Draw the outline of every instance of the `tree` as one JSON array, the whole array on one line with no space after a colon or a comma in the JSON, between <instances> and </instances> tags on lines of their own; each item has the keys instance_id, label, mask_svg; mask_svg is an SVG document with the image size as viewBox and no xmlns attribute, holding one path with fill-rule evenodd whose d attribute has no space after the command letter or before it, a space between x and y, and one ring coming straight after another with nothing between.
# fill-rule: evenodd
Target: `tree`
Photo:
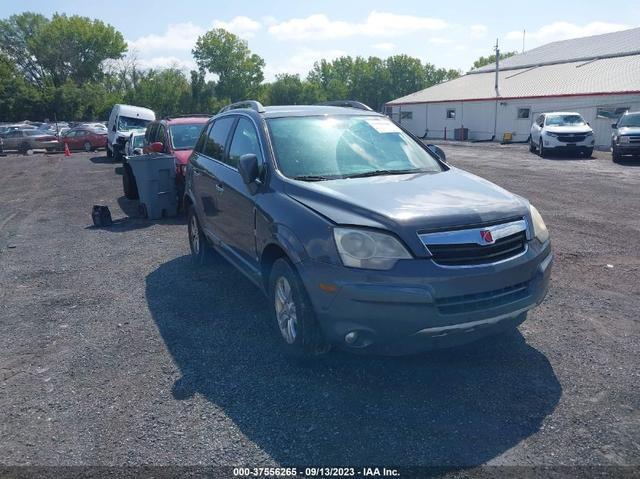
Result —
<instances>
[{"instance_id":1,"label":"tree","mask_svg":"<svg viewBox=\"0 0 640 479\"><path fill-rule=\"evenodd\" d=\"M50 21L41 15L29 12L25 12L0 22L0 50L17 65L24 75L26 80L40 87L52 85L58 87L70 80L79 85L86 82L100 80L102 73L102 64L105 60L121 58L127 47L122 34L109 25L85 17L54 14Z\"/></svg>"},{"instance_id":2,"label":"tree","mask_svg":"<svg viewBox=\"0 0 640 479\"><path fill-rule=\"evenodd\" d=\"M486 57L482 56L476 60L473 64L473 69L477 69L482 67L488 65L495 63L496 59L495 54ZM511 57L519 53L516 51L512 51L510 52L500 52L500 59L502 60Z\"/></svg>"},{"instance_id":3,"label":"tree","mask_svg":"<svg viewBox=\"0 0 640 479\"><path fill-rule=\"evenodd\" d=\"M151 69L146 72L142 73L134 89L127 93L124 100L132 104L144 106L153 110L158 117L180 114L184 112L189 106L191 97L191 85L183 73L179 69L173 68L169 68L164 70L157 70Z\"/></svg>"},{"instance_id":4,"label":"tree","mask_svg":"<svg viewBox=\"0 0 640 479\"><path fill-rule=\"evenodd\" d=\"M210 31L199 37L192 52L200 69L208 71L218 76L216 90L218 98L229 98L232 102L248 98L257 91L264 78L263 71L265 64L263 59L249 50L247 42L235 35L223 29L219 28Z\"/></svg>"}]
</instances>

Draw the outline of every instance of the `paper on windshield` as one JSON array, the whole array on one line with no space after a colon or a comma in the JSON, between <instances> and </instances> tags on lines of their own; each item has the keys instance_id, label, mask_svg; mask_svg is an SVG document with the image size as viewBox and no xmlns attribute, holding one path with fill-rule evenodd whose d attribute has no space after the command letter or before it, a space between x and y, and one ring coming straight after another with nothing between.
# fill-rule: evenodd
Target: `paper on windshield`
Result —
<instances>
[{"instance_id":1,"label":"paper on windshield","mask_svg":"<svg viewBox=\"0 0 640 479\"><path fill-rule=\"evenodd\" d=\"M379 133L400 133L401 131L395 124L388 120L384 118L376 117L368 118L364 120Z\"/></svg>"}]
</instances>

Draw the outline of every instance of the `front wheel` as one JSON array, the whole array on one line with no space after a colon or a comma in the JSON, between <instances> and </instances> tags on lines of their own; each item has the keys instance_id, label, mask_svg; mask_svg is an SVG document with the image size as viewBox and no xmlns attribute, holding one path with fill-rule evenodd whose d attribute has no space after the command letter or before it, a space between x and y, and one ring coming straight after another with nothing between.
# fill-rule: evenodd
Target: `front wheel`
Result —
<instances>
[{"instance_id":1,"label":"front wheel","mask_svg":"<svg viewBox=\"0 0 640 479\"><path fill-rule=\"evenodd\" d=\"M315 316L314 311L303 284L290 262L283 257L274 262L269 281L269 297L271 301L273 314L279 335L283 341L285 350L290 355L300 358L307 358L327 352L329 349Z\"/></svg>"},{"instance_id":2,"label":"front wheel","mask_svg":"<svg viewBox=\"0 0 640 479\"><path fill-rule=\"evenodd\" d=\"M536 149L534 140L532 139L534 138L530 138L529 143L529 150L531 153L535 152Z\"/></svg>"},{"instance_id":3,"label":"front wheel","mask_svg":"<svg viewBox=\"0 0 640 479\"><path fill-rule=\"evenodd\" d=\"M538 149L539 153L539 155L541 158L545 158L546 156L546 152L543 145L543 142L542 137L539 141Z\"/></svg>"},{"instance_id":4,"label":"front wheel","mask_svg":"<svg viewBox=\"0 0 640 479\"><path fill-rule=\"evenodd\" d=\"M591 158L594 150L593 148L589 148L584 151L584 154L586 158Z\"/></svg>"},{"instance_id":5,"label":"front wheel","mask_svg":"<svg viewBox=\"0 0 640 479\"><path fill-rule=\"evenodd\" d=\"M112 158L113 156L113 154L110 148L107 145L106 150L106 154L107 158Z\"/></svg>"},{"instance_id":6,"label":"front wheel","mask_svg":"<svg viewBox=\"0 0 640 479\"><path fill-rule=\"evenodd\" d=\"M612 156L612 158L613 162L618 163L621 161L621 156L617 148L613 147Z\"/></svg>"}]
</instances>

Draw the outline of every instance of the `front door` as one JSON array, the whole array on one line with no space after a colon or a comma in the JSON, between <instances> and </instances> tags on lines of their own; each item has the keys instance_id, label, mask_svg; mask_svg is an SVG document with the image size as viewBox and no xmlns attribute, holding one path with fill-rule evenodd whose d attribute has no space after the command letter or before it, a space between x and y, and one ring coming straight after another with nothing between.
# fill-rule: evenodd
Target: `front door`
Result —
<instances>
[{"instance_id":1,"label":"front door","mask_svg":"<svg viewBox=\"0 0 640 479\"><path fill-rule=\"evenodd\" d=\"M258 261L256 253L254 216L255 198L244 183L237 168L239 159L244 154L256 154L261 165L263 160L258 135L253 121L248 117L240 116L230 143L229 152L224 161L225 165L218 169L218 181L223 190L218 197L219 199L218 231L222 239L237 257L251 269L256 269Z\"/></svg>"}]
</instances>

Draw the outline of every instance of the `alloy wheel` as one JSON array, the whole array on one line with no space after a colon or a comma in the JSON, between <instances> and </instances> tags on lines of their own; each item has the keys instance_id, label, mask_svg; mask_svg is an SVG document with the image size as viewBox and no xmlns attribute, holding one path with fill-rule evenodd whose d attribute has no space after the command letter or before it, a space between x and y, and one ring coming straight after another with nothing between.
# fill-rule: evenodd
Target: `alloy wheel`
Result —
<instances>
[{"instance_id":1,"label":"alloy wheel","mask_svg":"<svg viewBox=\"0 0 640 479\"><path fill-rule=\"evenodd\" d=\"M276 315L280 331L283 337L288 344L293 344L297 336L297 314L291 286L287 278L282 276L277 279L275 286L274 299Z\"/></svg>"}]
</instances>

